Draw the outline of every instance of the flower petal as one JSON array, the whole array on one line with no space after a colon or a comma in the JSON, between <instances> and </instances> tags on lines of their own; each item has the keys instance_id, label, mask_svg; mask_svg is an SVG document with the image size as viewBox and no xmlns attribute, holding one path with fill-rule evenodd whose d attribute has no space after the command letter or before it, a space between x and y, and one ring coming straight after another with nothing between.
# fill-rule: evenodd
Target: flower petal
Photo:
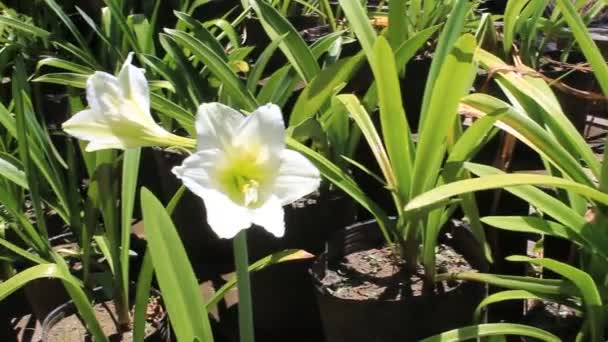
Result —
<instances>
[{"instance_id":1,"label":"flower petal","mask_svg":"<svg viewBox=\"0 0 608 342\"><path fill-rule=\"evenodd\" d=\"M133 54L130 53L124 63L118 76L118 80L124 98L134 103L136 108L140 109L134 113L124 113L124 115L138 115L138 120L144 120L147 122L153 120L150 114L150 109L149 88L147 80L145 77L143 69L133 66L131 62Z\"/></svg>"},{"instance_id":2,"label":"flower petal","mask_svg":"<svg viewBox=\"0 0 608 342\"><path fill-rule=\"evenodd\" d=\"M246 208L238 205L231 200L224 194L217 190L214 178L215 165L221 156L219 149L210 150L200 151L192 155L185 159L181 166L175 167L172 171L183 183L192 192L204 200L207 214L207 222L215 233L221 238L231 238L241 230L251 227L251 212Z\"/></svg>"},{"instance_id":3,"label":"flower petal","mask_svg":"<svg viewBox=\"0 0 608 342\"><path fill-rule=\"evenodd\" d=\"M102 149L113 148L125 149L126 147L124 143L115 136L105 119L103 115L94 110L89 109L79 112L67 121L63 123L62 128L69 134L79 139L96 143L90 143L86 148L87 151L93 151Z\"/></svg>"},{"instance_id":4,"label":"flower petal","mask_svg":"<svg viewBox=\"0 0 608 342\"><path fill-rule=\"evenodd\" d=\"M281 152L281 165L278 172L278 175L275 181L274 194L277 195L282 205L289 204L302 197L315 191L320 186L320 175L319 171L309 160L299 153L291 150L286 149Z\"/></svg>"},{"instance_id":5,"label":"flower petal","mask_svg":"<svg viewBox=\"0 0 608 342\"><path fill-rule=\"evenodd\" d=\"M201 197L203 196L198 193L208 188L215 188L216 186L214 179L216 169L216 165L219 161L220 157L220 150L216 149L200 151L186 158L181 165L173 168L172 171L190 190Z\"/></svg>"},{"instance_id":6,"label":"flower petal","mask_svg":"<svg viewBox=\"0 0 608 342\"><path fill-rule=\"evenodd\" d=\"M243 229L250 228L252 224L251 213L247 208L237 205L221 192L213 190L203 190L199 196L203 198L205 205L207 217L207 221L213 231L221 238L233 238L237 233Z\"/></svg>"},{"instance_id":7,"label":"flower petal","mask_svg":"<svg viewBox=\"0 0 608 342\"><path fill-rule=\"evenodd\" d=\"M276 237L282 237L285 231L284 218L284 211L279 198L271 195L262 207L253 210L253 223L262 227Z\"/></svg>"},{"instance_id":8,"label":"flower petal","mask_svg":"<svg viewBox=\"0 0 608 342\"><path fill-rule=\"evenodd\" d=\"M243 114L229 107L219 103L206 103L199 106L196 121L196 127L198 138L198 149L201 150L212 148L223 148L229 145L237 129L246 118Z\"/></svg>"},{"instance_id":9,"label":"flower petal","mask_svg":"<svg viewBox=\"0 0 608 342\"><path fill-rule=\"evenodd\" d=\"M87 101L90 107L100 113L115 115L122 104L123 95L117 78L112 75L105 72L96 71L93 75L88 78L86 85L86 89Z\"/></svg>"},{"instance_id":10,"label":"flower petal","mask_svg":"<svg viewBox=\"0 0 608 342\"><path fill-rule=\"evenodd\" d=\"M283 117L280 108L273 104L268 104L260 107L252 113L243 121L238 129L237 134L232 141L235 148L267 148L270 155L275 155L285 148L285 129Z\"/></svg>"},{"instance_id":11,"label":"flower petal","mask_svg":"<svg viewBox=\"0 0 608 342\"><path fill-rule=\"evenodd\" d=\"M130 148L130 146L126 145L118 139L112 138L113 139L102 140L98 140L89 142L85 148L85 152L91 152L108 149L120 149L124 150Z\"/></svg>"}]
</instances>

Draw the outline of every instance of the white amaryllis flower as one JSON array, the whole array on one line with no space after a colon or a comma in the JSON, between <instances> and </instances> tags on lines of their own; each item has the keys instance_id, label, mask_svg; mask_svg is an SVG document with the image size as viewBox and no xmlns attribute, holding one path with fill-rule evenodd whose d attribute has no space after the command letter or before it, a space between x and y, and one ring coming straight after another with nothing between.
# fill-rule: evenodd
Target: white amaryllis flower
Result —
<instances>
[{"instance_id":1,"label":"white amaryllis flower","mask_svg":"<svg viewBox=\"0 0 608 342\"><path fill-rule=\"evenodd\" d=\"M208 103L200 106L197 114L196 125L198 137L198 151L184 160L183 165L173 168L173 173L194 193L203 199L206 207L208 223L220 238L233 238L240 230L249 228L253 224L263 227L275 236L280 237L284 234L284 214L282 206L293 202L317 189L320 182L320 174L316 167L301 154L285 148L285 130L281 110L275 105L269 104L259 108L248 116L219 103Z\"/></svg>"},{"instance_id":2,"label":"white amaryllis flower","mask_svg":"<svg viewBox=\"0 0 608 342\"><path fill-rule=\"evenodd\" d=\"M171 134L156 123L150 114L150 100L148 83L144 75L144 71L131 64L132 54L128 55L117 77L105 72L96 72L88 78L86 85L87 100L90 108L77 113L62 125L63 129L69 134L79 139L89 141L85 151L93 151L105 149L125 149L146 146L171 146L194 147L194 140Z\"/></svg>"}]
</instances>

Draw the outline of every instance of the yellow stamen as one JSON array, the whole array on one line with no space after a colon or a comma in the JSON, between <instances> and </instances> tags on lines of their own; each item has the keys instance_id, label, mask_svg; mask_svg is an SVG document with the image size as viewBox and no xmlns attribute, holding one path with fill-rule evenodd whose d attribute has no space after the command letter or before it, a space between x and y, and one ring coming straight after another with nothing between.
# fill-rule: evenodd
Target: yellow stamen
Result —
<instances>
[{"instance_id":1,"label":"yellow stamen","mask_svg":"<svg viewBox=\"0 0 608 342\"><path fill-rule=\"evenodd\" d=\"M257 202L259 198L258 190L259 186L258 182L254 180L250 180L248 181L242 185L241 190L244 196L244 202L245 206L248 206Z\"/></svg>"}]
</instances>

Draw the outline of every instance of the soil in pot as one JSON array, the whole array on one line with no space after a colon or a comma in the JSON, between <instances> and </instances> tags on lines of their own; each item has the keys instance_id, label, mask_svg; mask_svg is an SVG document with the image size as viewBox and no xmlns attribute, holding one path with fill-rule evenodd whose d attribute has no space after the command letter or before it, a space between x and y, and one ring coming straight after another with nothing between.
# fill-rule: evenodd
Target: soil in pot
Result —
<instances>
[{"instance_id":1,"label":"soil in pot","mask_svg":"<svg viewBox=\"0 0 608 342\"><path fill-rule=\"evenodd\" d=\"M359 300L378 299L396 301L410 297L423 295L423 286L424 268L419 264L414 274L407 274L400 259L395 259L394 253L391 248L386 246L381 248L375 248L347 254L336 270L327 270L323 279L320 279L321 284L336 297L344 299ZM451 247L441 243L438 247L437 260L437 267L438 273L448 273L469 272L474 270L463 256L458 253ZM438 283L434 294L439 294L451 291L458 287L461 283L460 281Z\"/></svg>"},{"instance_id":2,"label":"soil in pot","mask_svg":"<svg viewBox=\"0 0 608 342\"><path fill-rule=\"evenodd\" d=\"M390 249L386 247L375 220L352 225L336 235L328 245L328 251L317 258L310 271L317 289L317 295L326 338L328 342L347 341L351 342L364 341L390 342L395 341L413 341L471 323L473 311L486 292L484 284L451 282L439 283L433 294L422 293L422 281L423 271L420 266L414 274L406 274L400 261L396 261ZM477 243L467 229L462 227L449 227L440 242L437 260L438 272L453 272L479 270L486 270L487 266Z\"/></svg>"},{"instance_id":3,"label":"soil in pot","mask_svg":"<svg viewBox=\"0 0 608 342\"><path fill-rule=\"evenodd\" d=\"M43 341L48 342L79 341L89 341L92 337L85 327L72 302L68 302L55 310L49 314L43 323ZM146 341L168 341L166 313L162 304L159 296L152 296L149 300L146 315L146 326L145 331ZM110 341L133 341L132 331L126 331L121 334L116 321L116 309L113 301L109 300L94 305L94 310L96 317L102 328L106 336L108 336Z\"/></svg>"}]
</instances>

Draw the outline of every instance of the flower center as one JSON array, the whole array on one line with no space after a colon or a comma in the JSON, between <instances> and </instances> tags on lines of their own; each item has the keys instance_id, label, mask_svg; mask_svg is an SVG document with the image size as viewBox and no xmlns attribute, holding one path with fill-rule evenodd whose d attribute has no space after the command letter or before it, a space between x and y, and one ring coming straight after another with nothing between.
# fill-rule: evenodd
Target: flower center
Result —
<instances>
[{"instance_id":1,"label":"flower center","mask_svg":"<svg viewBox=\"0 0 608 342\"><path fill-rule=\"evenodd\" d=\"M258 149L251 148L231 151L225 155L225 159L221 160L218 164L216 178L223 192L226 193L231 200L240 205L253 209L263 205L267 198L268 194L268 188L271 184L275 170L273 170L274 165L261 158L262 154Z\"/></svg>"},{"instance_id":2,"label":"flower center","mask_svg":"<svg viewBox=\"0 0 608 342\"><path fill-rule=\"evenodd\" d=\"M256 181L251 179L245 181L240 187L241 193L243 194L244 202L245 206L255 205L258 201L259 197L259 193L258 191L259 187L259 183Z\"/></svg>"}]
</instances>

